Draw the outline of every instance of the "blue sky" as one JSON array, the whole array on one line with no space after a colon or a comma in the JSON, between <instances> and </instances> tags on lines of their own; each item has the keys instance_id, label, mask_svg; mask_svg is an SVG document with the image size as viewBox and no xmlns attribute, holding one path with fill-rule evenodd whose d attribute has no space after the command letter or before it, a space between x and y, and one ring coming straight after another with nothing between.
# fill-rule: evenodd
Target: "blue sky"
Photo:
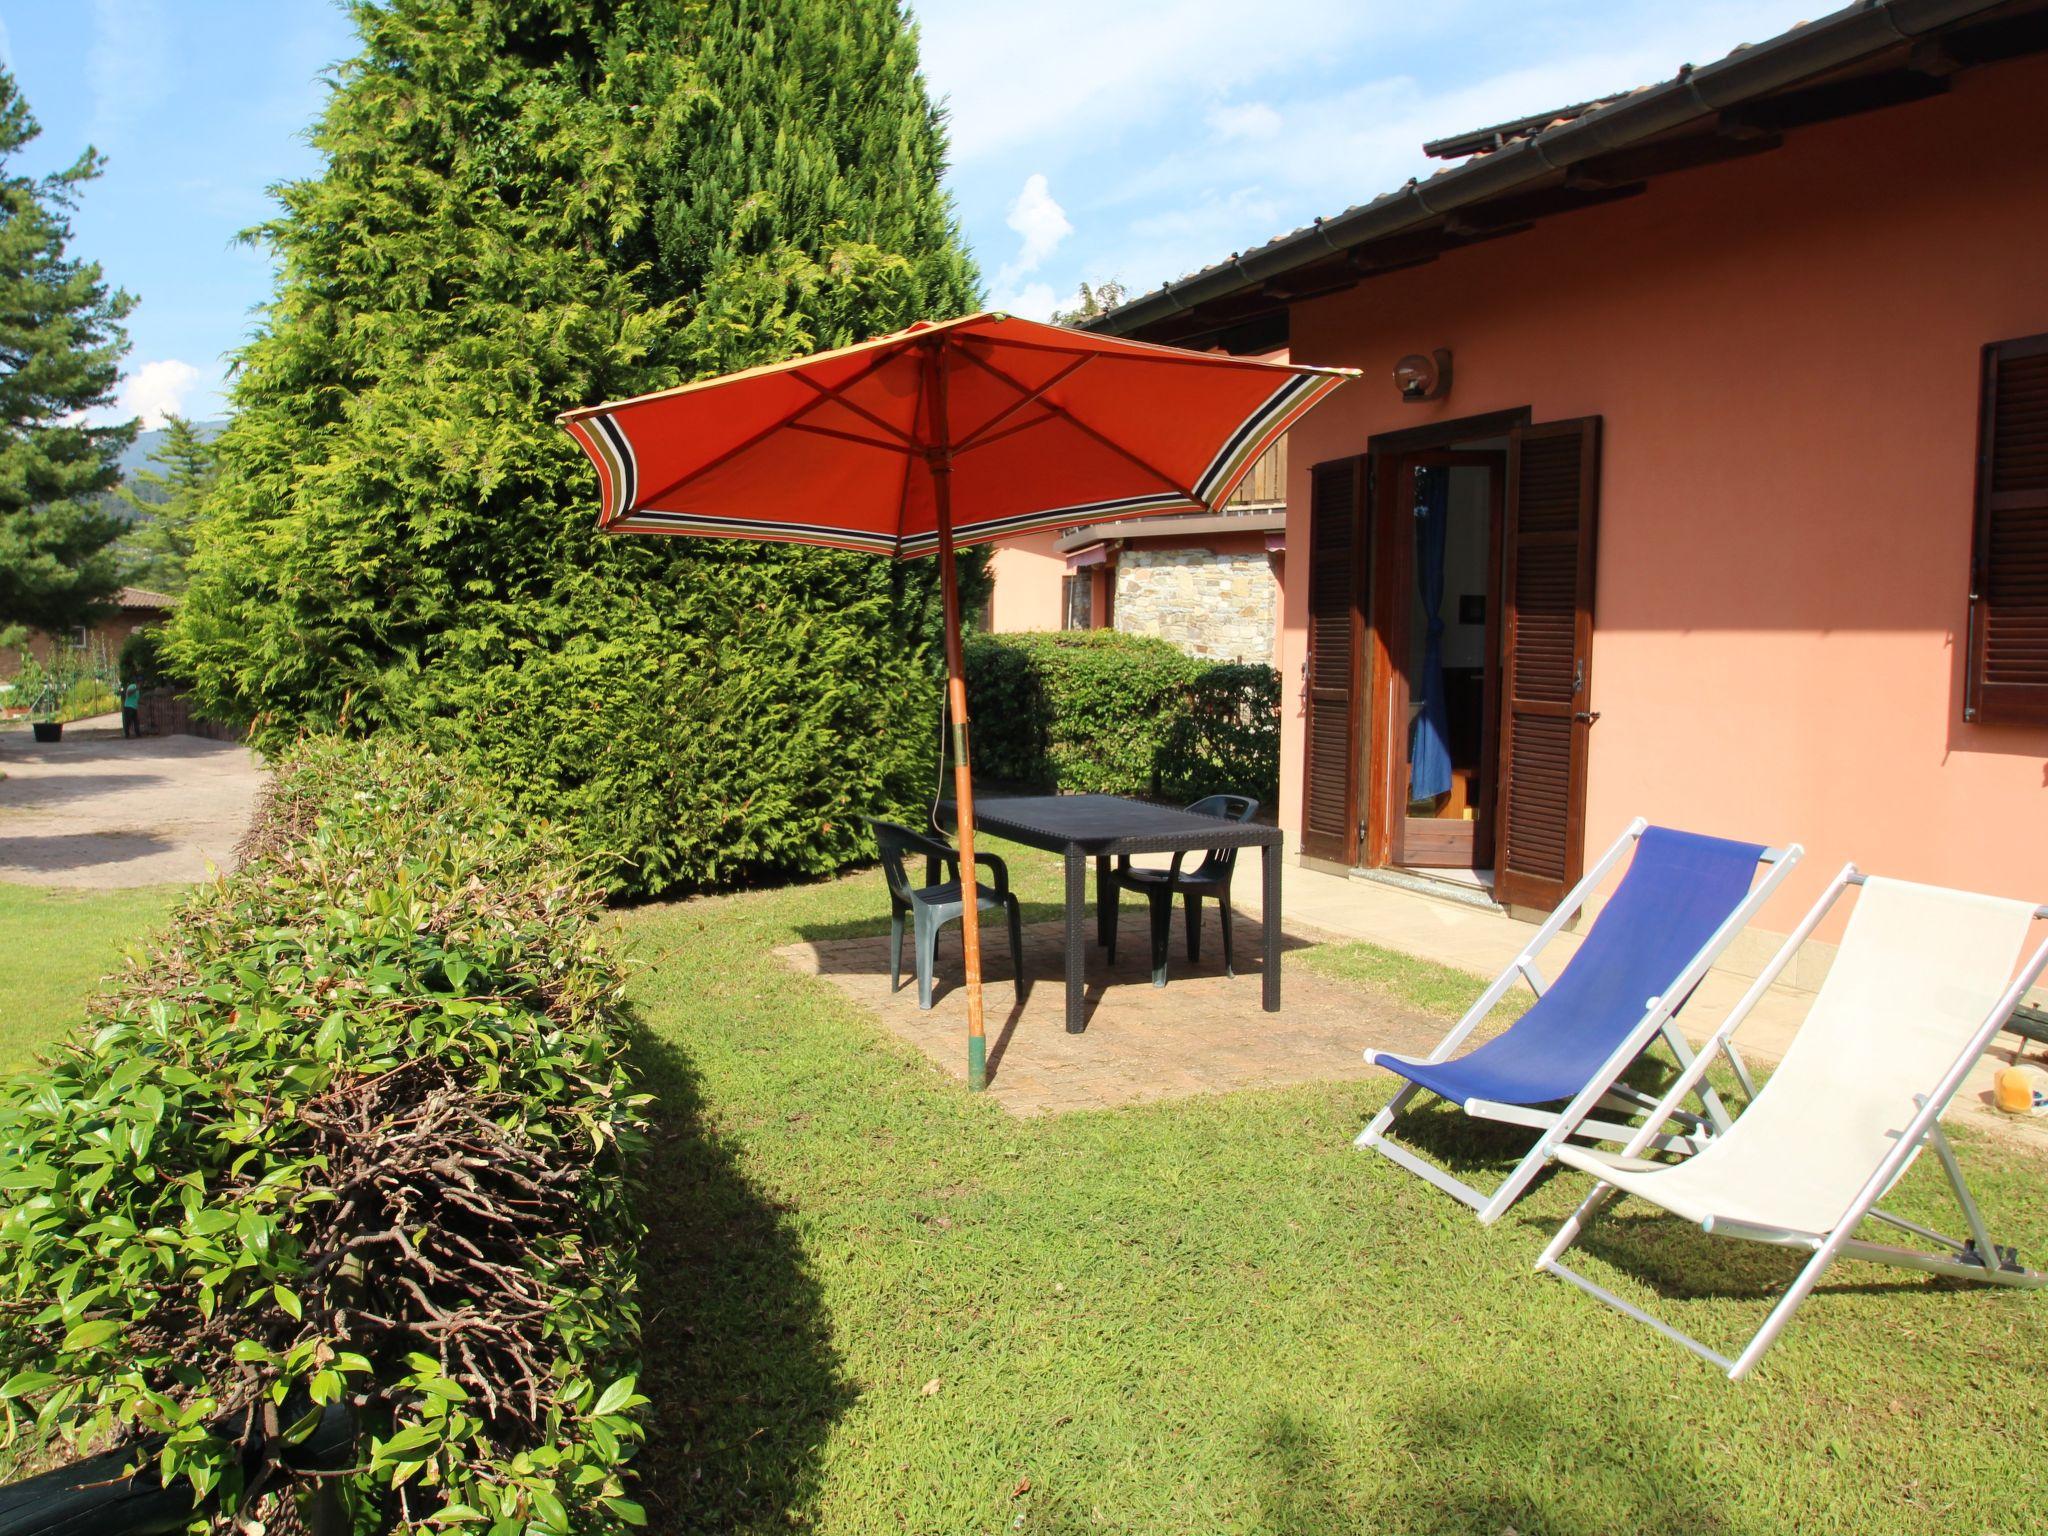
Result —
<instances>
[{"instance_id":1,"label":"blue sky","mask_svg":"<svg viewBox=\"0 0 2048 1536\"><path fill-rule=\"evenodd\" d=\"M1428 172L1422 140L1662 78L1831 8L1827 0L1265 0L1037 0L915 0L928 79L952 115L954 198L996 306L1037 317L1069 298L1079 280L1120 279L1136 293ZM330 0L0 0L0 55L16 73L45 131L26 165L52 169L91 142L110 160L76 217L76 248L139 297L122 414L220 414L227 354L244 340L272 281L268 258L233 239L270 210L266 187L317 168L302 134L323 100L322 68L352 51L349 28Z\"/></svg>"}]
</instances>

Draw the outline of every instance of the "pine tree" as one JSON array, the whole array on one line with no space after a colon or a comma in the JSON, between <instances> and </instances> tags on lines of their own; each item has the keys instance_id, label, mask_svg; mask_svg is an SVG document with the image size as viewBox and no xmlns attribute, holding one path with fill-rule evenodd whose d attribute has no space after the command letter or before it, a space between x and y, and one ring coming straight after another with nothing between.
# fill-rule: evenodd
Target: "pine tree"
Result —
<instances>
[{"instance_id":1,"label":"pine tree","mask_svg":"<svg viewBox=\"0 0 2048 1536\"><path fill-rule=\"evenodd\" d=\"M213 444L184 417L166 415L163 439L152 452L150 463L117 488L116 495L130 508L134 518L119 543L122 577L131 585L174 595L186 590L195 524L218 477L218 456Z\"/></svg>"},{"instance_id":2,"label":"pine tree","mask_svg":"<svg viewBox=\"0 0 2048 1536\"><path fill-rule=\"evenodd\" d=\"M929 569L819 551L596 536L591 471L551 419L559 411L969 308L975 284L939 187L942 129L916 74L914 44L894 0L619 0L597 7L580 0L363 0L352 8L364 48L341 71L316 135L324 173L283 189L281 213L255 233L281 260L280 289L241 369L172 650L207 705L275 737L308 726L409 729L468 750L535 809L568 822L625 889L653 891L771 871L823 872L860 854L859 814L929 787L936 601Z\"/></svg>"},{"instance_id":3,"label":"pine tree","mask_svg":"<svg viewBox=\"0 0 2048 1536\"><path fill-rule=\"evenodd\" d=\"M136 423L95 427L81 423L82 413L111 403L128 341L120 322L133 306L129 295L108 289L99 266L69 257L70 214L81 186L100 175L102 159L89 149L67 169L37 178L14 170L15 158L40 132L12 74L0 67L0 632L26 627L58 632L96 617L119 584L119 567L110 547L123 526L100 502L118 478L118 456L134 437Z\"/></svg>"}]
</instances>

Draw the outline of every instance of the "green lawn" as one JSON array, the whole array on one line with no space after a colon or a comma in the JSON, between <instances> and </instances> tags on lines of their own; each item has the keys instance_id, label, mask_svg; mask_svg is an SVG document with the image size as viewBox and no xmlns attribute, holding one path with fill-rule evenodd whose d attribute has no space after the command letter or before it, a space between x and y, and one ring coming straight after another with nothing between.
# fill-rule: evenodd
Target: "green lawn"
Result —
<instances>
[{"instance_id":1,"label":"green lawn","mask_svg":"<svg viewBox=\"0 0 2048 1536\"><path fill-rule=\"evenodd\" d=\"M2044 1528L2038 1428L2048 1417L2048 1297L1935 1286L1893 1271L1845 1265L1746 1384L1731 1386L1691 1356L1529 1267L1544 1239L1586 1187L1580 1175L1553 1175L1495 1229L1348 1142L1384 1087L1308 1087L1021 1122L945 1080L823 983L788 973L767 951L794 938L875 930L881 881L871 874L833 883L642 908L617 917L640 958L641 1061L660 1102L642 1283L655 1436L640 1464L656 1530L867 1532L1547 1532L2018 1531ZM1727 1350L1759 1320L1791 1261L1624 1207L1583 1253L1587 1270ZM2048 1245L2043 1166L1959 1136L1993 1224L2037 1262ZM1451 1013L1479 984L1349 945L1305 962ZM1471 1139L1439 1115L1420 1134L1454 1161L1504 1166L1516 1139ZM1894 1204L1950 1227L1930 1159ZM1051 861L1016 852L1028 895L1053 897Z\"/></svg>"},{"instance_id":2,"label":"green lawn","mask_svg":"<svg viewBox=\"0 0 2048 1536\"><path fill-rule=\"evenodd\" d=\"M767 951L791 939L875 931L878 877L626 910L613 920L636 954L641 1066L660 1099L641 1282L654 1436L639 1465L657 1531L1479 1533L2013 1532L2042 1529L2037 1428L2048 1411L2048 1298L1933 1285L1890 1271L1845 1265L1748 1383L1732 1387L1687 1354L1528 1268L1543 1239L1585 1188L1579 1175L1554 1175L1494 1230L1348 1141L1386 1089L1334 1084L1020 1122L941 1077L823 983L787 972ZM0 1059L13 1066L75 1016L79 997L170 904L176 889L81 894L0 885L0 950L11 962L0 1004ZM1758 1321L1791 1261L1626 1208L1582 1254L1589 1271L1726 1349ZM1993 1224L2037 1263L2048 1243L2042 1164L1958 1135ZM1289 960L1450 1016L1479 983L1363 945L1344 945ZM1416 1137L1465 1167L1505 1167L1516 1139L1474 1136L1441 1114L1423 1119ZM1007 848L1036 918L1054 913L1052 862ZM1932 1165L1911 1174L1898 1206L1951 1227Z\"/></svg>"},{"instance_id":3,"label":"green lawn","mask_svg":"<svg viewBox=\"0 0 2048 1536\"><path fill-rule=\"evenodd\" d=\"M173 885L106 891L55 889L0 883L0 962L7 978L0 986L0 1072L26 1065L33 1051L79 1019L81 1000L99 979L118 968L123 951L160 923L186 887Z\"/></svg>"}]
</instances>

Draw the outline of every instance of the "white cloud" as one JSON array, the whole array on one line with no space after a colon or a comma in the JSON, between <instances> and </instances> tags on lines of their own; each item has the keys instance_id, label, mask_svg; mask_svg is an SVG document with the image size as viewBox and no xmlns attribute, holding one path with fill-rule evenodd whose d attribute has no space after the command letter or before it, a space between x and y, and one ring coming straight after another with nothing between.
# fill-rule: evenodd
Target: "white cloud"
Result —
<instances>
[{"instance_id":1,"label":"white cloud","mask_svg":"<svg viewBox=\"0 0 2048 1536\"><path fill-rule=\"evenodd\" d=\"M1239 0L1126 0L1109 7L1096 0L1036 0L1027 7L989 5L985 0L915 0L924 70L936 93L949 99L952 152L963 165L1008 149L1080 139L1099 145L1129 122L1147 120L1196 95L1223 94L1273 73L1300 69L1306 53L1333 54L1364 38L1414 26L1429 9L1394 0L1265 0L1250 20Z\"/></svg>"},{"instance_id":2,"label":"white cloud","mask_svg":"<svg viewBox=\"0 0 2048 1536\"><path fill-rule=\"evenodd\" d=\"M87 72L92 100L91 140L103 150L169 95L172 61L168 25L160 0L94 0L91 44L87 53Z\"/></svg>"},{"instance_id":3,"label":"white cloud","mask_svg":"<svg viewBox=\"0 0 2048 1536\"><path fill-rule=\"evenodd\" d=\"M1006 270L1020 274L1035 270L1074 229L1063 209L1050 195L1047 176L1042 173L1032 173L1026 180L1022 189L1010 206L1006 223L1022 239L1019 252Z\"/></svg>"},{"instance_id":4,"label":"white cloud","mask_svg":"<svg viewBox=\"0 0 2048 1536\"><path fill-rule=\"evenodd\" d=\"M1581 33L1447 88L1392 70L1326 91L1302 93L1280 101L1272 135L1185 139L1173 151L1119 179L1091 208L1090 228L1115 229L1118 237L1094 257L1099 268L1127 273L1134 293L1145 291L1287 233L1314 216L1330 216L1446 167L1420 153L1423 141L1672 76L1680 62L1715 58L1742 39L1769 36L1787 25L1784 0L1733 0L1694 11L1649 9L1632 28L1617 27L1590 48Z\"/></svg>"},{"instance_id":5,"label":"white cloud","mask_svg":"<svg viewBox=\"0 0 2048 1536\"><path fill-rule=\"evenodd\" d=\"M1045 282L1024 283L1074 230L1060 204L1051 196L1046 175L1033 172L1010 205L1005 224L1018 235L1020 242L1016 255L1002 265L993 280L990 302L993 309L1033 319L1047 319L1056 304L1053 289Z\"/></svg>"},{"instance_id":6,"label":"white cloud","mask_svg":"<svg viewBox=\"0 0 2048 1536\"><path fill-rule=\"evenodd\" d=\"M1033 0L1031 7L994 7L982 0L910 0L920 27L924 68L934 93L947 101L958 191L999 294L1020 287L1027 268L1001 260L1003 191L1032 166L1058 183L1083 232L1069 238L1032 274L1070 292L1069 273L1095 280L1115 274L1141 292L1444 168L1420 154L1422 141L1672 76L1682 61L1708 62L1737 44L1776 35L1806 13L1792 0L1549 0L1514 8L1495 0L1262 0L1253 25L1237 0Z\"/></svg>"},{"instance_id":7,"label":"white cloud","mask_svg":"<svg viewBox=\"0 0 2048 1536\"><path fill-rule=\"evenodd\" d=\"M185 402L203 382L200 369L177 358L146 362L122 380L111 419L119 421L140 417L145 431L163 427L167 414L186 415Z\"/></svg>"},{"instance_id":8,"label":"white cloud","mask_svg":"<svg viewBox=\"0 0 2048 1536\"><path fill-rule=\"evenodd\" d=\"M1022 287L991 293L988 304L991 310L1027 319L1042 321L1049 320L1059 301L1049 283L1037 282Z\"/></svg>"},{"instance_id":9,"label":"white cloud","mask_svg":"<svg viewBox=\"0 0 2048 1536\"><path fill-rule=\"evenodd\" d=\"M1263 102L1219 105L1209 111L1206 121L1216 138L1227 140L1268 140L1278 135L1283 125L1281 114Z\"/></svg>"},{"instance_id":10,"label":"white cloud","mask_svg":"<svg viewBox=\"0 0 2048 1536\"><path fill-rule=\"evenodd\" d=\"M1231 238L1234 232L1249 229L1269 229L1281 215L1280 206L1257 187L1243 187L1223 196L1209 191L1186 203L1177 203L1131 220L1127 226L1131 234L1141 239L1156 240L1191 238L1210 243Z\"/></svg>"}]
</instances>

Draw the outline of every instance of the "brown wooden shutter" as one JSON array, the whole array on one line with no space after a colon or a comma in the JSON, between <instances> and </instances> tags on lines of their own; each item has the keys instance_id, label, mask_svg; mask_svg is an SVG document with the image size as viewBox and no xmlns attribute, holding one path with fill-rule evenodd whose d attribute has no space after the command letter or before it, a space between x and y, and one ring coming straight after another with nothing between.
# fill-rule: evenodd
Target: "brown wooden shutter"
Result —
<instances>
[{"instance_id":1,"label":"brown wooden shutter","mask_svg":"<svg viewBox=\"0 0 2048 1536\"><path fill-rule=\"evenodd\" d=\"M1356 863L1358 848L1357 782L1360 630L1359 613L1364 539L1360 500L1364 476L1362 459L1349 458L1312 467L1308 567L1309 594L1303 849L1306 856L1347 864Z\"/></svg>"},{"instance_id":2,"label":"brown wooden shutter","mask_svg":"<svg viewBox=\"0 0 2048 1536\"><path fill-rule=\"evenodd\" d=\"M1987 345L1984 351L1976 515L1964 719L1990 723L2048 724L2048 334Z\"/></svg>"},{"instance_id":3,"label":"brown wooden shutter","mask_svg":"<svg viewBox=\"0 0 2048 1536\"><path fill-rule=\"evenodd\" d=\"M1582 875L1584 806L1591 712L1591 662L1600 421L1596 417L1516 428L1510 434L1505 550L1500 772L1495 895L1501 902L1544 909L1554 908Z\"/></svg>"}]
</instances>

